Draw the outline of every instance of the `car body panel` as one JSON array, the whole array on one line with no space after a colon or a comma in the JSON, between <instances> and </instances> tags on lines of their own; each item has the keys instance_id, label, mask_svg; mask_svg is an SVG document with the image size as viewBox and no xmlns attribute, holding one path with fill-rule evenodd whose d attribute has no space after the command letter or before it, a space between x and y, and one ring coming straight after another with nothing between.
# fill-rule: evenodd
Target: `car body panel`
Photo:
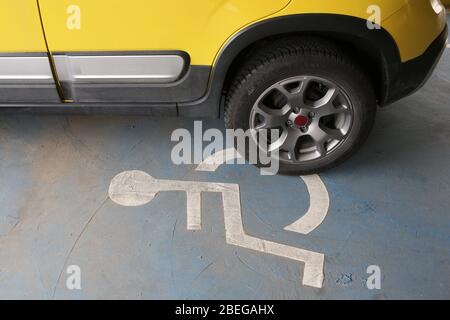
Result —
<instances>
[{"instance_id":1,"label":"car body panel","mask_svg":"<svg viewBox=\"0 0 450 320\"><path fill-rule=\"evenodd\" d=\"M128 1L118 0L39 0L40 6L49 47L51 52L100 51L119 51L178 50L188 52L193 65L211 65L215 56L227 38L245 25L266 17L278 11L288 4L290 0L224 0L192 1L178 0L164 1L132 0ZM69 7L74 5L80 7L81 25L80 29L70 29L65 26L70 14L65 14Z\"/></svg>"},{"instance_id":2,"label":"car body panel","mask_svg":"<svg viewBox=\"0 0 450 320\"><path fill-rule=\"evenodd\" d=\"M47 52L44 36L42 29L36 0L2 0L0 3L0 35L1 39L0 44L0 52L4 53L15 52L21 53L30 52Z\"/></svg>"},{"instance_id":3,"label":"car body panel","mask_svg":"<svg viewBox=\"0 0 450 320\"><path fill-rule=\"evenodd\" d=\"M409 61L422 55L436 38L441 34L446 25L446 11L444 7L437 13L430 4L428 0L410 0L408 6L398 11L387 19L383 21L382 26L392 35L396 42L400 52L401 56L403 62Z\"/></svg>"},{"instance_id":4,"label":"car body panel","mask_svg":"<svg viewBox=\"0 0 450 320\"><path fill-rule=\"evenodd\" d=\"M165 63L164 55L173 55L173 51L187 53L186 63L188 68L183 78L175 77L172 82L164 81L156 82L149 76L146 82L140 73L138 64L124 63L121 68L127 77L117 77L113 81L107 79L108 74L98 74L98 69L92 64L85 64L84 73L98 75L93 81L80 81L73 76L73 81L61 81L64 98L76 102L93 102L168 103L194 101L205 95L207 88L212 63L224 40L242 26L275 13L288 4L290 0L229 0L189 1L180 0L164 1L133 0L127 2L119 0L39 0L42 18L49 49L55 60L57 74L65 74L67 70L72 70L74 75L78 73L74 64L69 61L86 53L85 60L92 60L92 53L98 56L97 62L110 60L119 55L130 60L139 61L134 57L141 57L146 54L160 56L159 64L169 68L158 73L172 74L173 65ZM74 28L69 24L74 17L79 19L79 25ZM68 56L70 59L61 59L60 56ZM63 66L58 61L68 62ZM135 79L134 83L129 78Z\"/></svg>"},{"instance_id":5,"label":"car body panel","mask_svg":"<svg viewBox=\"0 0 450 320\"><path fill-rule=\"evenodd\" d=\"M60 102L60 99L49 60L47 49L36 0L1 0L0 6L0 103L5 104L28 103Z\"/></svg>"},{"instance_id":6,"label":"car body panel","mask_svg":"<svg viewBox=\"0 0 450 320\"><path fill-rule=\"evenodd\" d=\"M402 79L408 68L401 67L413 65L426 58L426 67L433 66L442 43L436 40L445 28L445 10L436 11L441 6L439 0L348 0L344 2L332 0L210 0L186 1L182 0L162 1L134 0L5 0L0 3L0 22L3 38L0 47L0 57L7 56L13 64L0 70L0 104L54 101L58 94L61 102L83 103L128 103L176 106L181 110L193 110L192 114L218 114L218 105L229 73L241 53L251 47L252 43L268 37L291 33L313 33L319 31L321 37L347 36L379 57L379 74L375 78L381 88L377 92L380 105L392 102L413 91L414 86L418 87L429 70L421 70L416 83ZM374 7L381 10L380 30L367 28L367 19L373 15ZM36 67L36 73L23 72L23 55L30 57L29 65ZM35 95L41 91L43 69L47 80L44 96ZM217 106L213 111L206 110L208 104ZM48 79L49 67L54 79ZM48 65L41 65L48 56ZM58 93L49 95L49 90ZM14 66L18 72L14 76ZM30 76L26 80L20 76Z\"/></svg>"},{"instance_id":7,"label":"car body panel","mask_svg":"<svg viewBox=\"0 0 450 320\"><path fill-rule=\"evenodd\" d=\"M445 10L438 14L434 12L429 0L346 0L344 6L342 1L329 0L315 1L293 0L286 8L273 15L276 16L282 16L294 14L318 14L322 13L344 15L360 18L366 20L373 14L367 9L374 5L378 6L381 10L381 27L391 34L397 45L399 50L402 62L413 59L423 54L428 47L438 36L442 31L446 23ZM437 14L440 18L436 19Z\"/></svg>"},{"instance_id":8,"label":"car body panel","mask_svg":"<svg viewBox=\"0 0 450 320\"><path fill-rule=\"evenodd\" d=\"M403 61L408 61L422 54L443 29L446 19L436 20L429 0L347 0L345 4L334 0L311 1L297 0L239 0L189 1L179 0L162 2L158 1L134 0L125 2L120 0L99 0L95 1L85 0L39 0L46 34L49 47L52 52L99 51L181 50L189 53L193 65L211 65L225 43L236 34L253 23L269 18L294 14L339 14L366 19L372 16L368 8L376 4L381 10L382 27L388 31L396 41ZM78 30L72 30L66 27L68 17L67 10L72 5L79 6L82 19L82 27ZM415 37L411 38L411 29Z\"/></svg>"}]
</instances>

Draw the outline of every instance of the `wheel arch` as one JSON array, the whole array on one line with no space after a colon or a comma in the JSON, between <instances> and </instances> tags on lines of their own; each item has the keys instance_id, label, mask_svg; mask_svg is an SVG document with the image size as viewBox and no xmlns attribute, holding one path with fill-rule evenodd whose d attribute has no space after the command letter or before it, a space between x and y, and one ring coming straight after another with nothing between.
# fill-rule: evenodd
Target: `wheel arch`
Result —
<instances>
[{"instance_id":1,"label":"wheel arch","mask_svg":"<svg viewBox=\"0 0 450 320\"><path fill-rule=\"evenodd\" d=\"M336 42L354 58L361 62L362 67L366 69L370 76L380 105L385 105L389 95L389 86L401 63L400 53L394 39L384 28L371 30L367 28L367 20L350 16L331 14L300 14L273 18L262 21L249 26L231 37L223 47L216 58L209 80L208 90L203 98L197 101L178 105L180 115L195 116L219 116L219 107L214 108L210 106L219 106L224 92L233 76L248 55L261 48L265 42L277 37L287 37L295 35L304 35L321 37Z\"/></svg>"}]
</instances>

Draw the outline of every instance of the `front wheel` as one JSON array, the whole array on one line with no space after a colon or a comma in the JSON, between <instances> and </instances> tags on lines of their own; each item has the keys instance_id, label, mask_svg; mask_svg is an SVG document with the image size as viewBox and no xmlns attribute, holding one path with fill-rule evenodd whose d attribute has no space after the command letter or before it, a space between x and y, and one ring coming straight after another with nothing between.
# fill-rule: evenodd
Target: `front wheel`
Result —
<instances>
[{"instance_id":1,"label":"front wheel","mask_svg":"<svg viewBox=\"0 0 450 320\"><path fill-rule=\"evenodd\" d=\"M239 71L231 86L226 99L225 110L225 124L228 129L252 129L257 133L263 129L279 131L276 137L269 139L263 149L277 155L280 165L280 173L293 174L307 174L316 173L333 167L341 163L353 154L360 147L367 137L374 123L376 112L376 99L370 82L361 69L344 53L332 43L325 40L305 37L298 37L279 40L252 56ZM256 142L261 140L252 135Z\"/></svg>"}]
</instances>

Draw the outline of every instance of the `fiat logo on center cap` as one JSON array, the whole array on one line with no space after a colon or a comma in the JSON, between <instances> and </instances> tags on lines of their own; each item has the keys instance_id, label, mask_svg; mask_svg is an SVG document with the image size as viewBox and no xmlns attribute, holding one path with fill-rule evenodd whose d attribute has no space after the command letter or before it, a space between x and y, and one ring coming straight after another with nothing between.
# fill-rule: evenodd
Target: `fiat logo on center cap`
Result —
<instances>
[{"instance_id":1,"label":"fiat logo on center cap","mask_svg":"<svg viewBox=\"0 0 450 320\"><path fill-rule=\"evenodd\" d=\"M299 115L295 118L294 123L297 127L305 127L309 122L309 118L307 116L301 115Z\"/></svg>"}]
</instances>

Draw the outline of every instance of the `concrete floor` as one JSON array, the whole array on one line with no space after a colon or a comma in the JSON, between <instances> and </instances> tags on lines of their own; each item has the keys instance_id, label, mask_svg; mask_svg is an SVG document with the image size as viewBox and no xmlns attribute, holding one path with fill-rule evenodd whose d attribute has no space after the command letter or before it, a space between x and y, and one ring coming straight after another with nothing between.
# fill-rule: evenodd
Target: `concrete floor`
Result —
<instances>
[{"instance_id":1,"label":"concrete floor","mask_svg":"<svg viewBox=\"0 0 450 320\"><path fill-rule=\"evenodd\" d=\"M362 150L343 166L321 175L331 197L330 210L323 224L309 235L303 236L282 230L308 208L309 198L305 185L298 177L264 177L252 166L222 166L216 173L198 173L193 166L173 166L170 161L170 132L179 127L192 128L191 119L157 119L147 117L3 114L0 118L0 298L127 299L330 299L450 298L450 48L429 83L418 93L380 111L374 132ZM249 234L265 239L325 253L325 281L322 289L301 286L303 266L295 261L256 252L226 244L221 199L217 194L206 194L203 199L203 230L195 232L186 230L186 194L174 192L162 193L150 204L134 208L119 206L107 198L107 191L111 180L117 173L133 169L143 170L160 179L170 179L237 183L241 186L244 226ZM377 264L382 270L382 289L371 291L366 288L366 267ZM82 290L66 290L67 265L79 265L82 271ZM222 127L219 120L205 122L210 127Z\"/></svg>"}]
</instances>

